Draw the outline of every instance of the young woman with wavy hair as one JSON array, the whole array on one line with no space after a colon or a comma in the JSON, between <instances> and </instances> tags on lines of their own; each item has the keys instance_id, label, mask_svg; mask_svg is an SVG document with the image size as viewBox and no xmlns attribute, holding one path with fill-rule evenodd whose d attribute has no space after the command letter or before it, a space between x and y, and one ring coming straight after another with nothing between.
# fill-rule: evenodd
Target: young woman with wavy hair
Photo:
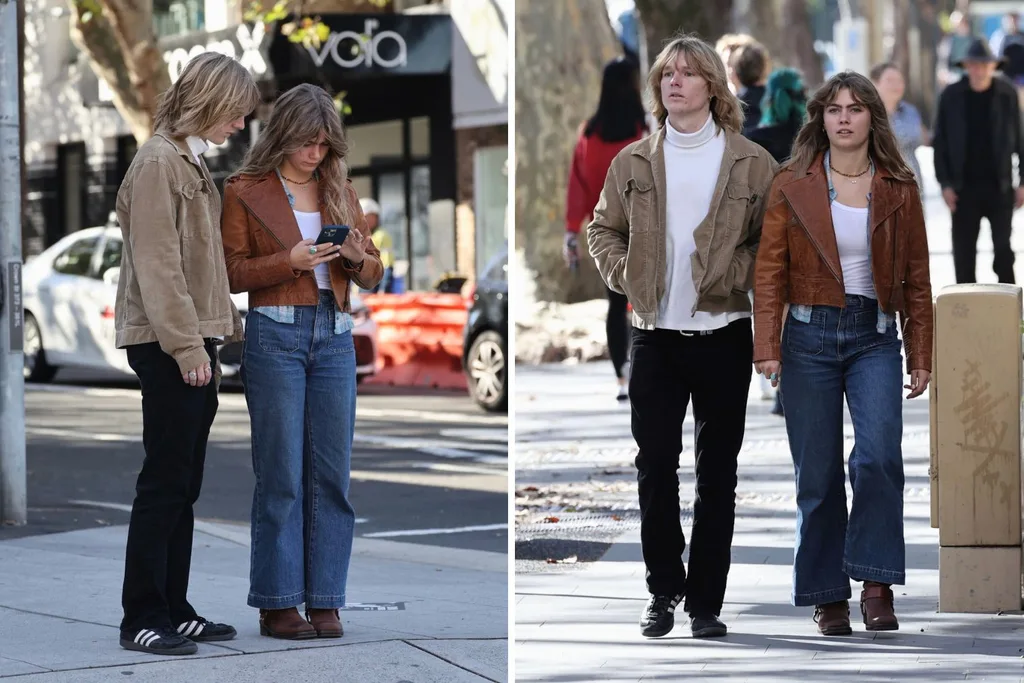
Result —
<instances>
[{"instance_id":1,"label":"young woman with wavy hair","mask_svg":"<svg viewBox=\"0 0 1024 683\"><path fill-rule=\"evenodd\" d=\"M795 469L798 513L792 600L796 606L815 606L814 618L822 635L850 634L850 579L864 583L859 603L867 631L898 629L891 584L905 584L905 547L903 531L903 499L901 357L896 317L900 317L909 377L909 399L925 393L930 377L933 328L928 247L921 201L914 173L902 156L883 101L868 77L843 71L820 88L807 106L808 119L795 140L791 158L773 182L756 263L754 360L758 371L783 388L785 419ZM845 491L843 416L844 397L852 419L855 443L848 460L853 503L848 512Z\"/></svg>"},{"instance_id":2,"label":"young woman with wavy hair","mask_svg":"<svg viewBox=\"0 0 1024 683\"><path fill-rule=\"evenodd\" d=\"M252 454L256 478L251 521L251 571L248 604L259 609L262 635L287 639L343 636L338 609L345 606L347 573L353 544L355 513L348 499L351 450L355 417L356 373L349 300L352 283L369 290L380 281L384 269L346 170L347 140L332 98L320 87L301 84L282 95L240 170L226 183L222 233L231 291L250 293L241 371L251 422ZM323 225L350 225L349 235L341 246L313 244ZM306 619L295 608L304 603Z\"/></svg>"}]
</instances>

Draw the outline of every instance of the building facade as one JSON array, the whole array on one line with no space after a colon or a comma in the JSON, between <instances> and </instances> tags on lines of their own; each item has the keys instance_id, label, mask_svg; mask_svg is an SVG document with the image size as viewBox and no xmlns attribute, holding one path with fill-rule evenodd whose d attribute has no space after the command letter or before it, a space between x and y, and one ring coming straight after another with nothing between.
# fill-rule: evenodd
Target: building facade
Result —
<instances>
[{"instance_id":1,"label":"building facade","mask_svg":"<svg viewBox=\"0 0 1024 683\"><path fill-rule=\"evenodd\" d=\"M240 23L241 10L233 0L156 1L154 14L160 44L172 83L192 57L210 50L232 55L248 68L264 95L264 102L248 121L247 131L205 155L218 185L237 168L281 92L300 83L317 83L332 93L345 93L350 175L360 196L376 198L382 209L381 223L393 239L397 273L408 289L426 290L445 273L455 272L472 277L506 242L508 127L507 3L484 0L449 0L443 4L394 0L390 11L377 14L330 13L330 2L320 3L316 11L331 31L328 40L316 49L292 43L274 27ZM111 103L108 91L69 39L69 18L61 0L34 0L27 5L25 57L27 204L23 229L25 257L32 256L72 231L107 223L120 182L136 150L136 141Z\"/></svg>"}]
</instances>

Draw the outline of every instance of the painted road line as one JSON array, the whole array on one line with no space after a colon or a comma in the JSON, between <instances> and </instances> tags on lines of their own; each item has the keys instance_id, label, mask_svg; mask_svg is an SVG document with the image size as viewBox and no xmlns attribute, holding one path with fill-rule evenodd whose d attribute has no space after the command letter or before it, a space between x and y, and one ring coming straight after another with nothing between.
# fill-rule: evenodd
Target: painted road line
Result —
<instances>
[{"instance_id":1,"label":"painted road line","mask_svg":"<svg viewBox=\"0 0 1024 683\"><path fill-rule=\"evenodd\" d=\"M423 536L462 533L485 531L508 530L508 523L470 526L453 528L442 528L411 530L404 530L377 532L362 534L362 538L382 538L412 536Z\"/></svg>"},{"instance_id":2,"label":"painted road line","mask_svg":"<svg viewBox=\"0 0 1024 683\"><path fill-rule=\"evenodd\" d=\"M472 444L472 450L467 450L463 447L470 445L464 442L439 439L412 437L380 436L356 433L354 440L358 442L383 446L393 448L413 450L423 450L428 448L450 450L452 455L440 457L471 457L480 455L477 451L486 451L507 454L508 443Z\"/></svg>"},{"instance_id":3,"label":"painted road line","mask_svg":"<svg viewBox=\"0 0 1024 683\"><path fill-rule=\"evenodd\" d=\"M453 423L507 426L508 421L507 416L501 415L497 416L474 414L470 412L432 411L405 409L386 409L356 406L357 419L394 421L412 420L433 423ZM28 384L25 393L37 392L82 394L87 397L140 397L139 389L114 388L100 388L53 384L48 385ZM223 392L218 395L222 402L244 404L244 395Z\"/></svg>"},{"instance_id":4,"label":"painted road line","mask_svg":"<svg viewBox=\"0 0 1024 683\"><path fill-rule=\"evenodd\" d=\"M418 463L411 463L412 467L422 468L436 471L460 473L507 476L507 459L503 459L504 468L489 468L450 464L446 463L430 463L426 462Z\"/></svg>"},{"instance_id":5,"label":"painted road line","mask_svg":"<svg viewBox=\"0 0 1024 683\"><path fill-rule=\"evenodd\" d=\"M483 464L493 464L502 465L507 463L507 455L495 456L483 454L477 451L460 448L464 443L404 437L389 437L360 434L356 433L353 440L355 444L364 444L393 449L419 451L425 454L450 459L470 459ZM31 436L57 438L61 439L127 443L143 443L142 435L125 434L93 433L64 429L41 427L26 427L26 434ZM507 444L473 444L473 448L497 452L507 453ZM238 440L214 432L211 436L211 443Z\"/></svg>"}]
</instances>

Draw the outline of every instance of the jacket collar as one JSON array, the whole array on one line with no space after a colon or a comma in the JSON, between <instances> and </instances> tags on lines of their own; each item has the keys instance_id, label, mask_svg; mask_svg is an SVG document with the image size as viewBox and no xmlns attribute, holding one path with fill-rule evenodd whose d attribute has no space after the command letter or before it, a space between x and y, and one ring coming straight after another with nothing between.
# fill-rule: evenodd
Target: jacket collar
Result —
<instances>
[{"instance_id":1,"label":"jacket collar","mask_svg":"<svg viewBox=\"0 0 1024 683\"><path fill-rule=\"evenodd\" d=\"M274 171L260 177L243 179L236 194L252 214L290 250L303 239L292 209L282 183Z\"/></svg>"},{"instance_id":2,"label":"jacket collar","mask_svg":"<svg viewBox=\"0 0 1024 683\"><path fill-rule=\"evenodd\" d=\"M644 158L654 166L663 154L664 144L666 133L666 127L663 123L655 133L644 139L633 148L632 155ZM756 156L756 152L748 147L742 150L737 143L743 137L741 134L725 131L725 154L733 161L747 157Z\"/></svg>"},{"instance_id":3,"label":"jacket collar","mask_svg":"<svg viewBox=\"0 0 1024 683\"><path fill-rule=\"evenodd\" d=\"M804 174L797 174L780 188L783 195L791 206L793 212L822 256L839 271L840 261L837 242L831 217L831 204L828 180L824 163L824 153L819 153ZM871 183L869 206L870 235L873 236L876 230L903 205L904 199L893 176L887 169L877 166Z\"/></svg>"}]
</instances>

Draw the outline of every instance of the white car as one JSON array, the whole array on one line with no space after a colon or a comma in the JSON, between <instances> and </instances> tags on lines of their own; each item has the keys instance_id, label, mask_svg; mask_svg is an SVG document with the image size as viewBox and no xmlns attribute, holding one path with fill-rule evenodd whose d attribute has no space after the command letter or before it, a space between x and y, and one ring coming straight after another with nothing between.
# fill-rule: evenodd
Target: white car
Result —
<instances>
[{"instance_id":1,"label":"white car","mask_svg":"<svg viewBox=\"0 0 1024 683\"><path fill-rule=\"evenodd\" d=\"M135 375L128 364L125 351L115 347L114 310L122 250L121 229L114 227L92 227L68 235L42 253L28 260L23 269L25 378L31 382L50 382L59 368L68 367L117 371ZM355 325L353 332L359 381L376 372L378 351L376 323L370 318L368 309L354 293L351 301ZM223 345L220 355L224 378L236 376L241 356L241 343ZM248 308L248 296L244 293L231 295L244 320Z\"/></svg>"}]
</instances>

